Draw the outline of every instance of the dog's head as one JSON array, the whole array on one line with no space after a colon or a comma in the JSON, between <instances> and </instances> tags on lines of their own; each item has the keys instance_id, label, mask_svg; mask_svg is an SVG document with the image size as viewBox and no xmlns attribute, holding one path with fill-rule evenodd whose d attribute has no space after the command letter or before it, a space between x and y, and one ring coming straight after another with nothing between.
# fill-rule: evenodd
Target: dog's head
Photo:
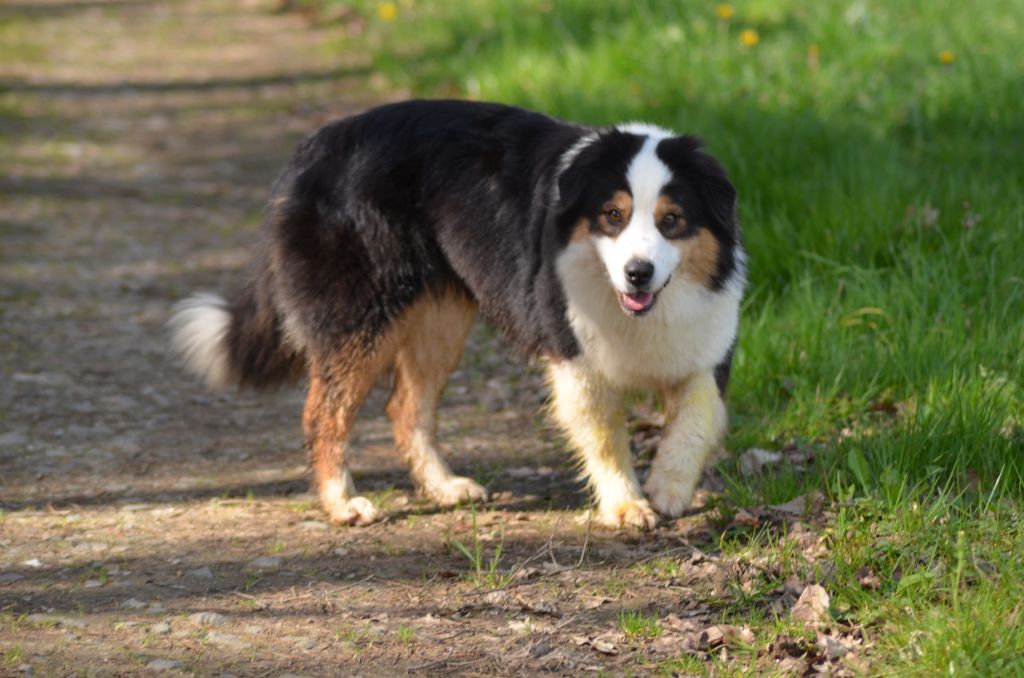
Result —
<instances>
[{"instance_id":1,"label":"dog's head","mask_svg":"<svg viewBox=\"0 0 1024 678\"><path fill-rule=\"evenodd\" d=\"M657 127L633 124L602 132L584 139L566 154L558 181L560 219L570 245L591 246L604 267L622 310L630 316L644 316L654 308L659 295L670 284L696 284L718 291L732 273L739 232L735 216L736 191L719 163L691 136L675 136Z\"/></svg>"}]
</instances>

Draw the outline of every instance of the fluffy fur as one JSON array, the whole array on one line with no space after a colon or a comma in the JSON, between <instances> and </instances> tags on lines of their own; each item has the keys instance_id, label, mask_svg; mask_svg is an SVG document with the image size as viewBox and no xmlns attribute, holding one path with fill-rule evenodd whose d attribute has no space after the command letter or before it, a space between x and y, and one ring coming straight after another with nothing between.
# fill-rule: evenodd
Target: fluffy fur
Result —
<instances>
[{"instance_id":1,"label":"fluffy fur","mask_svg":"<svg viewBox=\"0 0 1024 678\"><path fill-rule=\"evenodd\" d=\"M189 367L215 385L267 386L309 373L310 387L303 422L321 504L336 523L363 524L379 519L380 513L358 493L344 463L345 445L358 409L380 374L393 369L396 385L386 408L416 484L441 505L486 498L486 490L470 479L454 476L437 450L436 413L440 396L478 310L522 354L545 362L553 389L553 414L564 428L596 496L599 520L611 526L653 527L658 513L675 517L687 508L704 464L726 429L724 401L744 282L745 259L735 213L735 192L720 165L693 138L641 123L591 129L506 105L453 101L414 101L385 106L324 126L301 145L275 185L262 241L253 260L248 283L229 301L200 294L180 304L171 322L175 345ZM637 388L659 392L667 406L667 430L643 490L633 470L624 425L623 395Z\"/></svg>"}]
</instances>

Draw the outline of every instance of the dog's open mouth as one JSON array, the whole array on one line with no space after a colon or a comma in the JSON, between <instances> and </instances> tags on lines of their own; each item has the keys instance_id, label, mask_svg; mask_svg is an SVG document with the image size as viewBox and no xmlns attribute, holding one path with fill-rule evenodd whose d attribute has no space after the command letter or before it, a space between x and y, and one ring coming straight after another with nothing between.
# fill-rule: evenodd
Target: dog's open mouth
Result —
<instances>
[{"instance_id":1,"label":"dog's open mouth","mask_svg":"<svg viewBox=\"0 0 1024 678\"><path fill-rule=\"evenodd\" d=\"M621 307L628 315L639 316L646 314L654 307L658 293L654 292L649 292L625 293L616 291L617 297Z\"/></svg>"},{"instance_id":2,"label":"dog's open mouth","mask_svg":"<svg viewBox=\"0 0 1024 678\"><path fill-rule=\"evenodd\" d=\"M649 291L626 293L616 290L617 299L622 309L627 315L635 317L646 315L654 307L659 295L668 285L671 281L673 277L669 276L664 285L656 291Z\"/></svg>"}]
</instances>

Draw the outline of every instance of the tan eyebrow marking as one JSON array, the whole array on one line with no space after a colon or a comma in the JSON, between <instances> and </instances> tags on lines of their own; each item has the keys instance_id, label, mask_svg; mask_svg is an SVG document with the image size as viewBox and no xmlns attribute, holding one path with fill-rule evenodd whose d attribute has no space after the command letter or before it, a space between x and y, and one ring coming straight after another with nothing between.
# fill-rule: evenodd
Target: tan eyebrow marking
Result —
<instances>
[{"instance_id":1,"label":"tan eyebrow marking","mask_svg":"<svg viewBox=\"0 0 1024 678\"><path fill-rule=\"evenodd\" d=\"M681 215L685 224L686 217L684 209L666 195L660 195L656 203L654 213L654 219L656 224L660 224L666 215L670 213L675 213Z\"/></svg>"},{"instance_id":2,"label":"tan eyebrow marking","mask_svg":"<svg viewBox=\"0 0 1024 678\"><path fill-rule=\"evenodd\" d=\"M625 226L630 220L632 216L633 202L632 197L627 191L618 191L602 206L602 213L598 219L598 228L607 235L613 236L618 235ZM622 218L619 224L613 224L607 219L606 212L612 209L616 209L621 213Z\"/></svg>"}]
</instances>

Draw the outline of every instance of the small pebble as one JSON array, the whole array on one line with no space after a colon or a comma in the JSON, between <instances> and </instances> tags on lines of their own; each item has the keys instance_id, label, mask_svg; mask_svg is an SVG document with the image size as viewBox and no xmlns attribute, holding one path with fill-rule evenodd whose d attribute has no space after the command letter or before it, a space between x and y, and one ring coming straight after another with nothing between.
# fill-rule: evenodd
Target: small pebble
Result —
<instances>
[{"instance_id":1,"label":"small pebble","mask_svg":"<svg viewBox=\"0 0 1024 678\"><path fill-rule=\"evenodd\" d=\"M247 568L256 569L274 569L280 567L283 559L279 556L263 556L254 559L247 564Z\"/></svg>"},{"instance_id":2,"label":"small pebble","mask_svg":"<svg viewBox=\"0 0 1024 678\"><path fill-rule=\"evenodd\" d=\"M228 618L224 615L216 612L208 611L194 613L188 616L188 620L197 625L204 626L213 626L220 625L228 621Z\"/></svg>"},{"instance_id":3,"label":"small pebble","mask_svg":"<svg viewBox=\"0 0 1024 678\"><path fill-rule=\"evenodd\" d=\"M238 649L249 647L249 643L234 635L213 631L209 631L206 636L206 641L220 646Z\"/></svg>"},{"instance_id":4,"label":"small pebble","mask_svg":"<svg viewBox=\"0 0 1024 678\"><path fill-rule=\"evenodd\" d=\"M310 650L316 647L317 643L314 639L307 637L297 637L292 639L294 643L298 648L306 650Z\"/></svg>"},{"instance_id":5,"label":"small pebble","mask_svg":"<svg viewBox=\"0 0 1024 678\"><path fill-rule=\"evenodd\" d=\"M165 622L161 622L156 624L151 627L151 632L158 635L166 635L171 632L171 628L170 624Z\"/></svg>"},{"instance_id":6,"label":"small pebble","mask_svg":"<svg viewBox=\"0 0 1024 678\"><path fill-rule=\"evenodd\" d=\"M35 613L27 616L26 619L29 623L40 625L59 626L66 628L84 628L86 625L84 621L77 619L62 617L54 615L41 613Z\"/></svg>"},{"instance_id":7,"label":"small pebble","mask_svg":"<svg viewBox=\"0 0 1024 678\"><path fill-rule=\"evenodd\" d=\"M151 670L171 670L176 669L182 666L182 662L178 660L164 659L154 659L147 664L146 667Z\"/></svg>"}]
</instances>

